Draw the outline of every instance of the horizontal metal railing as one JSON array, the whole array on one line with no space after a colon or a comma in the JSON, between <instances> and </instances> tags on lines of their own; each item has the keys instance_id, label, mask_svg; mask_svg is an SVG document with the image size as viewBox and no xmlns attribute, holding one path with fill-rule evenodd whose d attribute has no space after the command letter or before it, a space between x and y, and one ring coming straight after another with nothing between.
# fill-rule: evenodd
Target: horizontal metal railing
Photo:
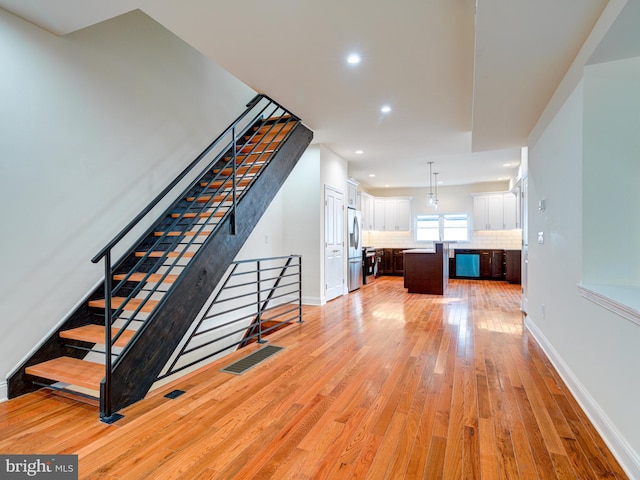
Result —
<instances>
[{"instance_id":1,"label":"horizontal metal railing","mask_svg":"<svg viewBox=\"0 0 640 480\"><path fill-rule=\"evenodd\" d=\"M302 323L302 257L298 255L237 261L232 264L219 288L203 312L202 317L183 341L181 347L170 363L156 380L161 380L228 353L253 341L264 343L264 336L286 324L295 322Z\"/></svg>"}]
</instances>

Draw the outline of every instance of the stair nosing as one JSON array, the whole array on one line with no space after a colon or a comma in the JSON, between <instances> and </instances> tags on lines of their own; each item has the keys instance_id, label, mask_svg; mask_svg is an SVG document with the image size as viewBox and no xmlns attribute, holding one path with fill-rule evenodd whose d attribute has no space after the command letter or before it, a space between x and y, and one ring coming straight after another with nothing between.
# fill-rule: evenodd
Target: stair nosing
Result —
<instances>
[{"instance_id":1,"label":"stair nosing","mask_svg":"<svg viewBox=\"0 0 640 480\"><path fill-rule=\"evenodd\" d=\"M25 368L26 373L37 377L66 383L94 390L99 390L101 381L104 377L104 366L97 363L69 357L59 357L34 365ZM53 365L58 371L55 375L45 371ZM79 368L85 374L90 375L81 379L78 373Z\"/></svg>"}]
</instances>

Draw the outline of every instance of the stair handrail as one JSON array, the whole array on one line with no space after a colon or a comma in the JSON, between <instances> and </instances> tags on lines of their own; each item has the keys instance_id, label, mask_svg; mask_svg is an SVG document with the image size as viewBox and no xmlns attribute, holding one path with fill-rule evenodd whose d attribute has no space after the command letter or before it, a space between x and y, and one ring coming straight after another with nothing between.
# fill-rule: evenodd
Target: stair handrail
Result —
<instances>
[{"instance_id":1,"label":"stair handrail","mask_svg":"<svg viewBox=\"0 0 640 480\"><path fill-rule=\"evenodd\" d=\"M284 112L294 121L300 121L298 117L265 94L259 93L247 104L244 111L210 144L168 185L145 207L108 243L90 261L95 264L104 258L104 296L105 306L104 310L105 320L105 364L104 393L103 404L105 408L101 413L102 420L107 423L115 421L120 416L111 410L111 379L113 370L112 359L112 348L114 341L112 335L112 322L115 317L112 311L112 276L113 272L112 251L158 204L168 196L171 191L194 170L197 165L219 145L224 138L231 134L231 146L233 154L232 165L232 203L229 209L231 233L235 235L235 210L237 203L236 181L237 129L241 123L264 98L268 103L263 108L258 117L271 105ZM142 308L142 304L136 309L136 313Z\"/></svg>"}]
</instances>

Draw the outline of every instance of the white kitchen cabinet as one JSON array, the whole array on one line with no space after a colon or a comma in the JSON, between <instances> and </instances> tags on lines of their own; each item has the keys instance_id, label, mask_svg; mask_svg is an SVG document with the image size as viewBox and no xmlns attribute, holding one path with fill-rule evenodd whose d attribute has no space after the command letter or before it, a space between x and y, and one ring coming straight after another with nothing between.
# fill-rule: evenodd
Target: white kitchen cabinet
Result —
<instances>
[{"instance_id":1,"label":"white kitchen cabinet","mask_svg":"<svg viewBox=\"0 0 640 480\"><path fill-rule=\"evenodd\" d=\"M487 196L473 196L473 230L486 230L487 226L488 204Z\"/></svg>"},{"instance_id":2,"label":"white kitchen cabinet","mask_svg":"<svg viewBox=\"0 0 640 480\"><path fill-rule=\"evenodd\" d=\"M357 191L358 183L348 178L347 183L347 193L348 191L347 200L347 207L357 209Z\"/></svg>"},{"instance_id":3,"label":"white kitchen cabinet","mask_svg":"<svg viewBox=\"0 0 640 480\"><path fill-rule=\"evenodd\" d=\"M374 230L379 231L386 231L385 224L385 198L374 198Z\"/></svg>"},{"instance_id":4,"label":"white kitchen cabinet","mask_svg":"<svg viewBox=\"0 0 640 480\"><path fill-rule=\"evenodd\" d=\"M502 213L502 196L489 194L485 195L473 196L473 226L474 230L495 230L502 229L503 224Z\"/></svg>"},{"instance_id":5,"label":"white kitchen cabinet","mask_svg":"<svg viewBox=\"0 0 640 480\"><path fill-rule=\"evenodd\" d=\"M509 230L513 229L520 228L517 214L518 210L517 195L514 193L509 192L504 194L503 198L504 204L503 210L504 220L504 229Z\"/></svg>"},{"instance_id":6,"label":"white kitchen cabinet","mask_svg":"<svg viewBox=\"0 0 640 480\"><path fill-rule=\"evenodd\" d=\"M411 231L411 200L407 198L398 198L397 201L397 209L396 226L398 231Z\"/></svg>"},{"instance_id":7,"label":"white kitchen cabinet","mask_svg":"<svg viewBox=\"0 0 640 480\"><path fill-rule=\"evenodd\" d=\"M374 229L378 231L411 231L411 199L403 197L395 198L392 197L386 198L379 197L374 199Z\"/></svg>"},{"instance_id":8,"label":"white kitchen cabinet","mask_svg":"<svg viewBox=\"0 0 640 480\"><path fill-rule=\"evenodd\" d=\"M362 217L362 229L365 231L369 231L374 230L374 197L370 195L365 192L358 192L359 202L359 206L361 213Z\"/></svg>"},{"instance_id":9,"label":"white kitchen cabinet","mask_svg":"<svg viewBox=\"0 0 640 480\"><path fill-rule=\"evenodd\" d=\"M519 215L518 197L516 193L508 192L499 192L497 193L490 193L473 196L473 210L474 230L506 230L520 228Z\"/></svg>"}]
</instances>

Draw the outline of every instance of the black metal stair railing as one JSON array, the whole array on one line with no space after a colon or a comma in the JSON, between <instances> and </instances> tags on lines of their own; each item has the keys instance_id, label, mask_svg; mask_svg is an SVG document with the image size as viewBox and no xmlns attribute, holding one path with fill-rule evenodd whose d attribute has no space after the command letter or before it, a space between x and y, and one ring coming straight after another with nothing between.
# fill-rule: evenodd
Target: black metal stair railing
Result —
<instances>
[{"instance_id":1,"label":"black metal stair railing","mask_svg":"<svg viewBox=\"0 0 640 480\"><path fill-rule=\"evenodd\" d=\"M202 313L201 317L181 343L181 347L158 377L157 381L164 380L185 370L190 369L245 345L252 340L261 343L265 342L263 337L287 324L302 323L302 257L298 255L236 261L231 265L219 287Z\"/></svg>"},{"instance_id":2,"label":"black metal stair railing","mask_svg":"<svg viewBox=\"0 0 640 480\"><path fill-rule=\"evenodd\" d=\"M257 95L248 105L245 111L126 226L92 259L93 264L104 260L105 376L103 382L100 417L107 418L113 414L111 406L111 376L119 358L118 348L113 346L129 328L139 331L152 311L161 308L165 294L180 281L180 275L188 268L189 262L224 218L229 218L231 233L235 233L235 218L236 208L243 191L250 186L260 169L300 120L265 95ZM113 251L130 233L138 229L165 203L171 202L172 197L173 201L160 218L120 260L113 262Z\"/></svg>"}]
</instances>

